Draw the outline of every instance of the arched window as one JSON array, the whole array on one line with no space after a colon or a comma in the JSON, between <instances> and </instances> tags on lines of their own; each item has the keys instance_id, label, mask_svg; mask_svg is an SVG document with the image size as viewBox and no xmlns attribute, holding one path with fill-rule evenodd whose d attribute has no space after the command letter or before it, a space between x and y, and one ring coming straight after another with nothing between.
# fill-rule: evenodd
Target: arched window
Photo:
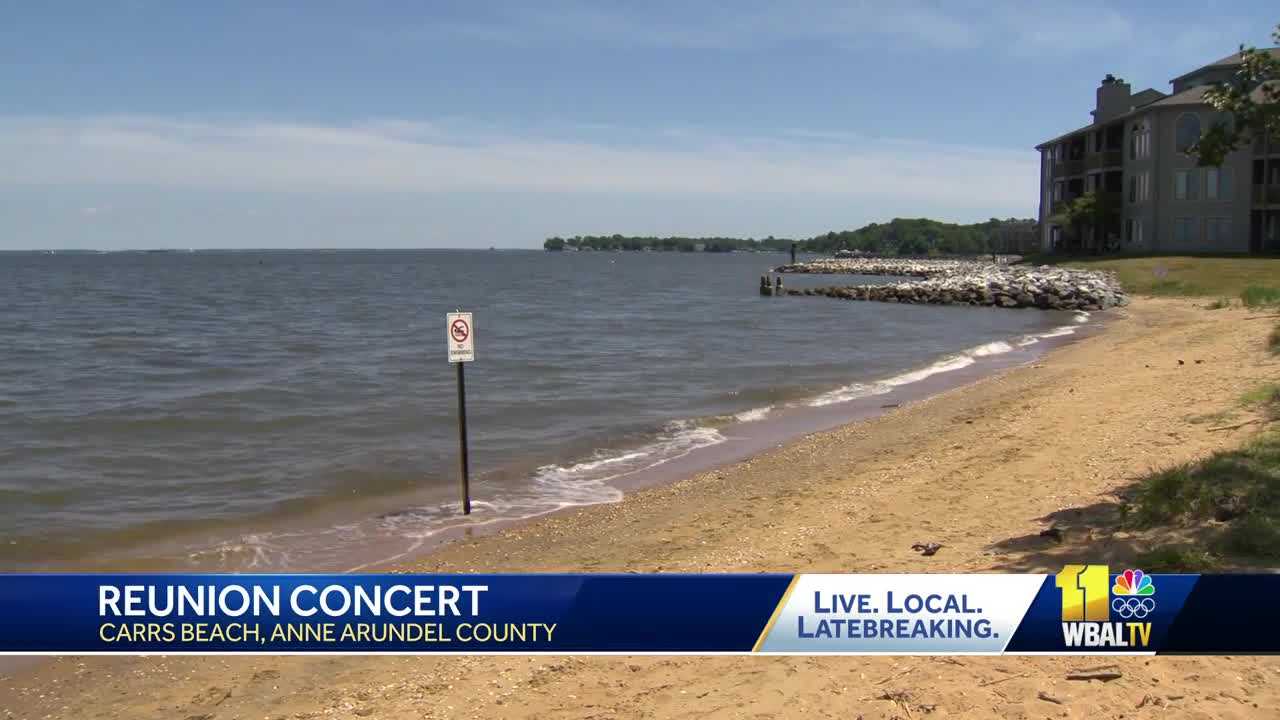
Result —
<instances>
[{"instance_id":1,"label":"arched window","mask_svg":"<svg viewBox=\"0 0 1280 720\"><path fill-rule=\"evenodd\" d=\"M1201 123L1197 114L1191 113L1185 113L1178 118L1176 126L1176 149L1180 152L1186 152L1201 138Z\"/></svg>"}]
</instances>

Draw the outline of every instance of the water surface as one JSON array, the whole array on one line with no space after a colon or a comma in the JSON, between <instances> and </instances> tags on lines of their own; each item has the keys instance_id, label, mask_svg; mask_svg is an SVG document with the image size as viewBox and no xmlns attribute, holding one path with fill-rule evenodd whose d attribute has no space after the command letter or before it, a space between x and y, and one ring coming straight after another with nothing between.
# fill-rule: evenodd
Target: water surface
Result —
<instances>
[{"instance_id":1,"label":"water surface","mask_svg":"<svg viewBox=\"0 0 1280 720\"><path fill-rule=\"evenodd\" d=\"M476 511L468 526L534 515L563 507L616 500L628 477L725 442L739 428L785 410L826 407L891 390L1064 331L1075 321L1068 313L847 302L818 297L760 298L758 276L784 256L756 254L574 253L458 251L266 251L258 252L0 254L0 569L115 566L220 569L332 569L405 552L460 521L456 515L457 448L454 369L445 361L444 314L458 307L475 313L477 360L466 368ZM832 277L786 276L788 285L830 284Z\"/></svg>"}]
</instances>

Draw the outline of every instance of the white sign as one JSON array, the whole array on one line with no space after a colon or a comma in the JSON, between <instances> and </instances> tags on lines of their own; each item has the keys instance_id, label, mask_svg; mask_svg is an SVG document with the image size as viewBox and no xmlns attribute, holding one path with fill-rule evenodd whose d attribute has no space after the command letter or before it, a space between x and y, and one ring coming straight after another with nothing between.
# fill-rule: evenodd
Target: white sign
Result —
<instances>
[{"instance_id":1,"label":"white sign","mask_svg":"<svg viewBox=\"0 0 1280 720\"><path fill-rule=\"evenodd\" d=\"M446 331L449 362L470 362L475 360L474 347L474 327L472 319L472 313L468 312L447 313L447 324Z\"/></svg>"}]
</instances>

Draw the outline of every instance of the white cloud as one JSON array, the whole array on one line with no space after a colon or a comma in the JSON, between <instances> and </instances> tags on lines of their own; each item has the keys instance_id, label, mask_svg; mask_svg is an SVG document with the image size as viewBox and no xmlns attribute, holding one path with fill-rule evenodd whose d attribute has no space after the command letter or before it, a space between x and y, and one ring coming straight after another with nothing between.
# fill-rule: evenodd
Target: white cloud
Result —
<instances>
[{"instance_id":1,"label":"white cloud","mask_svg":"<svg viewBox=\"0 0 1280 720\"><path fill-rule=\"evenodd\" d=\"M672 7L652 5L612 6L586 2L557 3L553 5L513 4L483 18L473 17L433 21L427 28L407 28L406 35L430 34L459 41L531 46L568 42L623 47L650 47L717 50L771 47L800 42L858 43L867 38L889 36L937 47L969 47L978 43L985 22L974 15L980 8L955 8L917 1L833 3L817 2L780 3L757 0L740 0L729 3L701 3Z\"/></svg>"},{"instance_id":2,"label":"white cloud","mask_svg":"<svg viewBox=\"0 0 1280 720\"><path fill-rule=\"evenodd\" d=\"M706 50L775 49L787 45L812 44L848 47L883 43L886 38L901 42L888 51L951 50L979 48L1017 55L1051 56L1109 49L1123 50L1158 36L1178 46L1183 35L1197 33L1195 26L1174 15L1164 19L1139 10L1094 2L1066 3L1017 0L942 2L927 0L858 0L851 2L739 0L727 3L605 5L591 2L509 4L481 15L435 20L429 26L403 28L405 42L420 42L425 34L438 41L538 47L573 45L609 47ZM371 41L386 43L384 33ZM1216 17L1218 25L1230 18Z\"/></svg>"},{"instance_id":3,"label":"white cloud","mask_svg":"<svg viewBox=\"0 0 1280 720\"><path fill-rule=\"evenodd\" d=\"M333 191L417 193L495 191L576 193L803 194L915 202L923 215L933 208L1032 207L1038 160L1032 151L957 146L798 129L774 136L726 138L690 128L674 135L656 130L647 143L627 144L554 137L459 131L428 123L382 120L347 126L236 120L196 120L153 117L88 117L74 120L47 118L0 118L0 185L135 185L258 191Z\"/></svg>"}]
</instances>

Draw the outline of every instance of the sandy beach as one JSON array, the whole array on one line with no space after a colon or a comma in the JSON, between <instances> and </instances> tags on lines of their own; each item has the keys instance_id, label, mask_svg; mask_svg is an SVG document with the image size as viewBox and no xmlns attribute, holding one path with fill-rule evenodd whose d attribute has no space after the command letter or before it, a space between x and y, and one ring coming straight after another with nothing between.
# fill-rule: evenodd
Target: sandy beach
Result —
<instances>
[{"instance_id":1,"label":"sandy beach","mask_svg":"<svg viewBox=\"0 0 1280 720\"><path fill-rule=\"evenodd\" d=\"M1203 418L1230 410L1245 419L1239 395L1280 373L1280 360L1263 349L1272 324L1241 308L1208 310L1200 300L1140 299L1126 309L1112 310L1105 331L1054 350L1037 362L896 409L880 417L815 434L737 463L627 495L621 502L562 513L492 535L456 543L402 568L408 571L512 571L1055 572L1067 561L1129 562L1160 537L1110 530L1113 492L1143 473L1239 444L1260 428L1256 423L1225 430ZM6 718L213 718L680 717L1003 717L1268 717L1280 706L1280 658L1064 658L474 657L264 657L62 658L0 676L0 712ZM1122 676L1108 683L1067 680L1071 670L1113 664ZM939 553L924 558L910 548L914 542L942 542ZM1061 543L1038 534L1053 523L1064 531Z\"/></svg>"}]
</instances>

